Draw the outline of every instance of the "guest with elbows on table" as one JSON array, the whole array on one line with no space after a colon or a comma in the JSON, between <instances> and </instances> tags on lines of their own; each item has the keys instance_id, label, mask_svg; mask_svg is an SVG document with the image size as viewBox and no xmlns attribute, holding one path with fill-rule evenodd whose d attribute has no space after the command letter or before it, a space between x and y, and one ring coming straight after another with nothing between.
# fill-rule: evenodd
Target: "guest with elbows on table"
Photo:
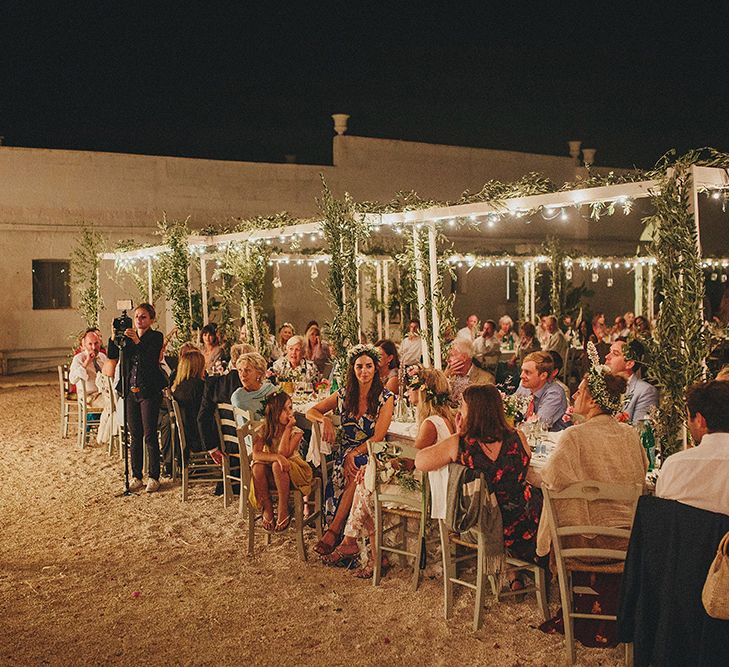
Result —
<instances>
[{"instance_id":1,"label":"guest with elbows on table","mask_svg":"<svg viewBox=\"0 0 729 667\"><path fill-rule=\"evenodd\" d=\"M546 427L550 431L561 431L569 425L562 419L567 410L568 402L564 391L561 386L550 379L554 369L554 363L551 356L548 352L536 352L527 356L522 364L521 375L521 384L516 393L528 396L530 400L526 416L527 420L533 417L538 418Z\"/></svg>"}]
</instances>

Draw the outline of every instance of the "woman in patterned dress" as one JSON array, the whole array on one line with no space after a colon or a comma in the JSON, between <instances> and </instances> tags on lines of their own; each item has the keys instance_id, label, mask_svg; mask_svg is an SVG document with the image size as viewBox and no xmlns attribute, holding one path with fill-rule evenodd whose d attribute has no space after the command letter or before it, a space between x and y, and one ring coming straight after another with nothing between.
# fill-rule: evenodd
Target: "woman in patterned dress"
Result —
<instances>
[{"instance_id":1,"label":"woman in patterned dress","mask_svg":"<svg viewBox=\"0 0 729 667\"><path fill-rule=\"evenodd\" d=\"M358 345L350 350L346 386L318 403L306 413L309 421L321 423L323 440L334 443L336 435L332 420L328 413L336 409L341 419L341 444L335 456L331 478L325 493L328 530L314 548L321 555L330 554L340 541L351 507L356 484L355 479L359 468L367 463L367 441L377 442L384 440L392 418L394 403L394 395L384 388L377 370L380 357L376 348L364 345Z\"/></svg>"},{"instance_id":2,"label":"woman in patterned dress","mask_svg":"<svg viewBox=\"0 0 729 667\"><path fill-rule=\"evenodd\" d=\"M509 426L506 422L501 395L494 385L473 385L464 391L460 409L456 416L457 433L434 446L420 451L416 459L416 468L425 471L436 470L452 462L483 472L485 479L496 496L502 515L505 549L508 554L527 561L535 561L536 538L541 507L541 491L533 490L526 479L531 455L522 433ZM512 570L509 575L511 590L523 589L523 584Z\"/></svg>"}]
</instances>

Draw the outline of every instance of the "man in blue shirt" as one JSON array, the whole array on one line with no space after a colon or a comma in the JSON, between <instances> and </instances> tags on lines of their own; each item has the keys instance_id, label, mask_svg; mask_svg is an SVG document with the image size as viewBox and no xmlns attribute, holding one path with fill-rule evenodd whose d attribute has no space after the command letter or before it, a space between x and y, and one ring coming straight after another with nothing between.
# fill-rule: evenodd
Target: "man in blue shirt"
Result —
<instances>
[{"instance_id":1,"label":"man in blue shirt","mask_svg":"<svg viewBox=\"0 0 729 667\"><path fill-rule=\"evenodd\" d=\"M605 362L614 374L622 375L627 381L627 386L623 409L630 423L635 424L647 418L651 408L658 406L659 400L658 390L651 384L640 378L640 372L643 366L645 354L645 349L641 342L637 340L626 341L617 339L611 346Z\"/></svg>"},{"instance_id":2,"label":"man in blue shirt","mask_svg":"<svg viewBox=\"0 0 729 667\"><path fill-rule=\"evenodd\" d=\"M563 389L560 385L550 380L554 367L553 359L548 352L534 352L525 357L521 370L521 384L519 392L529 396L531 400L526 415L527 419L533 415L543 422L549 431L561 431L569 424L562 419L568 407L567 398Z\"/></svg>"}]
</instances>

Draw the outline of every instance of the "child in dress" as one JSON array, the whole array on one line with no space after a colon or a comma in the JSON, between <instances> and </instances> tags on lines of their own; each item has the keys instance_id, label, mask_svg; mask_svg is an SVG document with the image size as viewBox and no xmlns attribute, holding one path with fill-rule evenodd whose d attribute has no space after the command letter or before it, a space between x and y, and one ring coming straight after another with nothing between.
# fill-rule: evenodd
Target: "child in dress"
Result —
<instances>
[{"instance_id":1,"label":"child in dress","mask_svg":"<svg viewBox=\"0 0 729 667\"><path fill-rule=\"evenodd\" d=\"M264 422L253 437L252 468L253 483L250 499L255 506L262 509L262 525L265 530L280 532L286 530L290 523L288 498L291 484L305 495L310 494L313 476L312 468L301 458L298 449L304 431L295 426L295 421L291 398L281 390L270 395L265 399ZM278 494L278 519L274 527L274 515L270 490L273 485Z\"/></svg>"}]
</instances>

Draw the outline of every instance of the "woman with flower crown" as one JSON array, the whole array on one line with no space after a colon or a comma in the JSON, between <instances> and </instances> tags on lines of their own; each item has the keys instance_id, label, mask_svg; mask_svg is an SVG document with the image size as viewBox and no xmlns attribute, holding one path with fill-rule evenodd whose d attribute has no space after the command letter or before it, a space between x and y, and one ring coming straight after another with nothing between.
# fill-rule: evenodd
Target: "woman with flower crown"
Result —
<instances>
[{"instance_id":1,"label":"woman with flower crown","mask_svg":"<svg viewBox=\"0 0 729 667\"><path fill-rule=\"evenodd\" d=\"M609 367L601 364L594 344L590 342L586 345L591 367L581 382L574 396L574 414L581 421L563 433L557 446L541 472L541 482L556 493L577 482L590 480L609 483L644 483L648 462L636 429L614 418L622 409L626 380L620 376L612 374ZM618 501L585 502L580 500L555 500L557 514L565 525L597 525L619 528L629 527L632 523L632 506ZM591 609L600 609L602 614L615 613L621 575L576 573L572 582L577 586L589 586L599 594L589 596L588 607L577 611L590 613ZM575 636L586 646L615 646L615 624L611 622L575 619ZM577 536L570 539L569 546L626 549L626 540L599 536ZM537 555L546 557L551 547L550 528L546 513L542 513L537 534ZM541 626L545 632L563 631L561 612Z\"/></svg>"},{"instance_id":2,"label":"woman with flower crown","mask_svg":"<svg viewBox=\"0 0 729 667\"><path fill-rule=\"evenodd\" d=\"M418 369L414 367L409 374L408 399L416 408L416 421L419 429L414 444L417 449L423 449L449 437L455 431L454 416L449 404L450 390L447 378L442 371L434 369ZM360 578L372 578L375 555L373 489L367 488L363 467L359 472L351 511L344 532L345 537L332 554L323 557L325 564L334 564L359 554L359 538L369 537L371 556L368 563L354 572L354 576ZM388 482L380 481L380 490L392 495L410 495L414 493L420 498L420 490L413 490L414 484L403 484L402 477L419 483L421 472L412 473L413 460L393 459L385 468L391 474ZM443 487L437 485L436 493Z\"/></svg>"},{"instance_id":3,"label":"woman with flower crown","mask_svg":"<svg viewBox=\"0 0 729 667\"><path fill-rule=\"evenodd\" d=\"M339 542L352 506L358 469L367 463L367 441L377 442L384 440L392 418L394 403L394 395L383 387L378 371L380 356L377 349L369 345L357 345L349 350L347 378L345 387L319 402L307 412L306 417L312 422L319 422L322 426L322 436L325 441L332 443L336 440L336 434L331 417L327 414L336 409L341 419L341 444L335 456L333 470L325 494L328 529L314 548L321 556L332 553Z\"/></svg>"}]
</instances>

